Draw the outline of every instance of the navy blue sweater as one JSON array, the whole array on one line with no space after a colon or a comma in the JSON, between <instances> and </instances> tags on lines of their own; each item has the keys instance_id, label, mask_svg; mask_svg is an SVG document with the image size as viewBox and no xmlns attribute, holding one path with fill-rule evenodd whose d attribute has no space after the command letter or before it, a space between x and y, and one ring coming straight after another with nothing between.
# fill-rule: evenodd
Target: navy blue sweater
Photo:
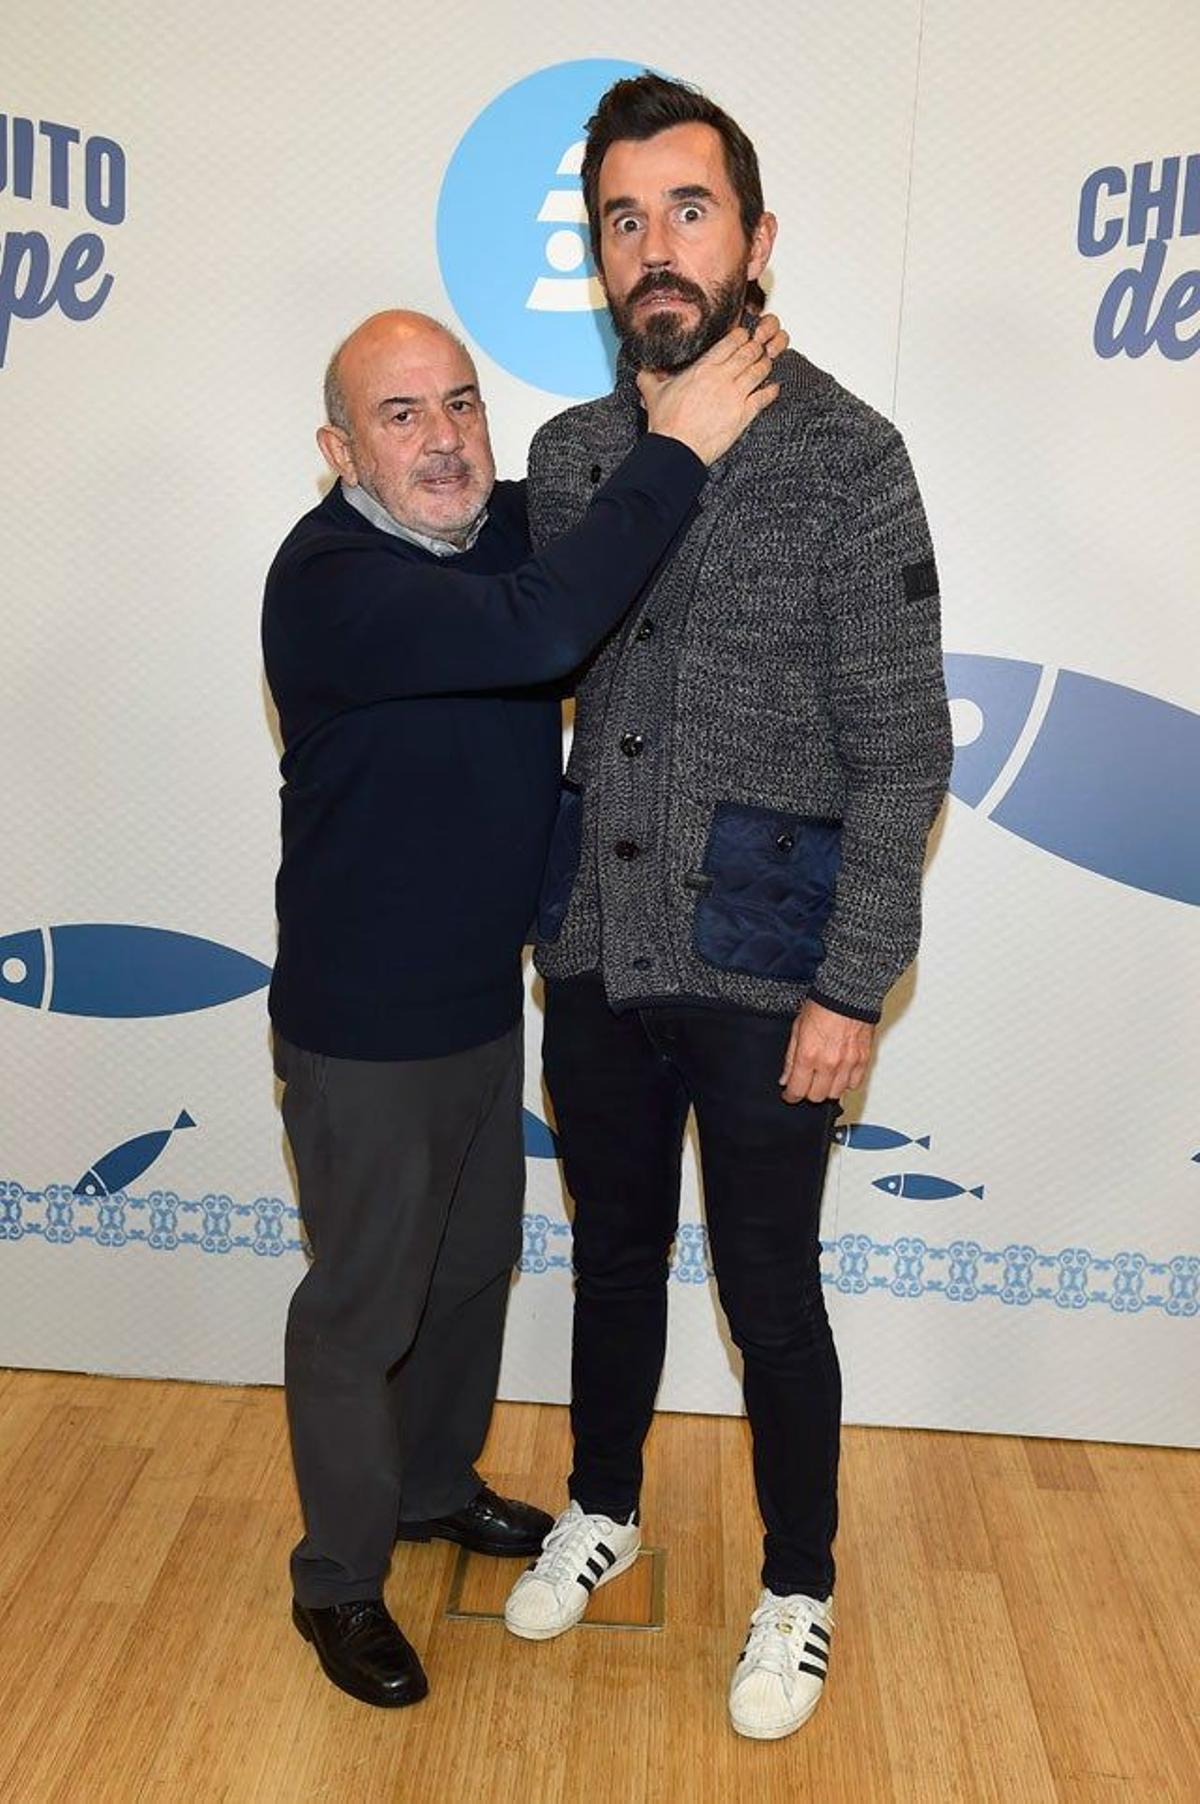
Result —
<instances>
[{"instance_id":1,"label":"navy blue sweater","mask_svg":"<svg viewBox=\"0 0 1200 1804\"><path fill-rule=\"evenodd\" d=\"M284 1037L307 1051L368 1060L440 1056L486 1042L516 1025L523 1005L519 952L531 925L557 803L562 681L619 620L661 561L704 486L705 467L682 443L649 434L596 495L583 521L535 558L530 556L523 484L497 483L485 528L471 550L444 560L372 525L335 489L288 533L267 577L263 621L264 665L283 729L282 861L276 888L279 946L270 995L271 1018Z\"/></svg>"}]
</instances>

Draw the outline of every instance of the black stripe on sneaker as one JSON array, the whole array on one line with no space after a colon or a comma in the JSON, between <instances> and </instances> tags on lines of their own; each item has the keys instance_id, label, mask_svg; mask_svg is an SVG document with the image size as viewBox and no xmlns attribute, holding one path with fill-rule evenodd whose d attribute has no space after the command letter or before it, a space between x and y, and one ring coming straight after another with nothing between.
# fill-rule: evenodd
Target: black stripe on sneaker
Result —
<instances>
[{"instance_id":1,"label":"black stripe on sneaker","mask_svg":"<svg viewBox=\"0 0 1200 1804\"><path fill-rule=\"evenodd\" d=\"M817 1677L823 1681L827 1678L826 1670L801 1660L798 1666L798 1671Z\"/></svg>"},{"instance_id":2,"label":"black stripe on sneaker","mask_svg":"<svg viewBox=\"0 0 1200 1804\"><path fill-rule=\"evenodd\" d=\"M604 1572L607 1569L593 1557L589 1557L586 1563L588 1569L597 1580Z\"/></svg>"},{"instance_id":3,"label":"black stripe on sneaker","mask_svg":"<svg viewBox=\"0 0 1200 1804\"><path fill-rule=\"evenodd\" d=\"M828 1645L831 1643L831 1637L828 1631L819 1624L815 1622L810 1625L809 1633L816 1635Z\"/></svg>"},{"instance_id":4,"label":"black stripe on sneaker","mask_svg":"<svg viewBox=\"0 0 1200 1804\"><path fill-rule=\"evenodd\" d=\"M828 1651L817 1644L808 1641L804 1648L804 1654L820 1660L827 1666L829 1657Z\"/></svg>"},{"instance_id":5,"label":"black stripe on sneaker","mask_svg":"<svg viewBox=\"0 0 1200 1804\"><path fill-rule=\"evenodd\" d=\"M577 1582L584 1587L586 1591L590 1594L594 1588L594 1580L589 1577L584 1573L580 1573L577 1578Z\"/></svg>"},{"instance_id":6,"label":"black stripe on sneaker","mask_svg":"<svg viewBox=\"0 0 1200 1804\"><path fill-rule=\"evenodd\" d=\"M607 1565L611 1567L615 1563L617 1555L605 1544L601 1542L596 1545L596 1553L603 1556L606 1561Z\"/></svg>"}]
</instances>

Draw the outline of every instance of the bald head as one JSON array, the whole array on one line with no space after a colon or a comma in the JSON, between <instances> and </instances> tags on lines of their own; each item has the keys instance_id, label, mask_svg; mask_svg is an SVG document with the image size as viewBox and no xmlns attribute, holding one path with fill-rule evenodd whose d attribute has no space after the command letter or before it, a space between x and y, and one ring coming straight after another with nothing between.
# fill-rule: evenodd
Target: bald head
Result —
<instances>
[{"instance_id":1,"label":"bald head","mask_svg":"<svg viewBox=\"0 0 1200 1804\"><path fill-rule=\"evenodd\" d=\"M475 367L463 344L440 323L426 315L405 310L389 310L370 316L343 341L330 360L325 379L326 426L317 433L322 452L345 483L362 486L404 526L455 543L462 543L488 499L494 479L494 465Z\"/></svg>"},{"instance_id":2,"label":"bald head","mask_svg":"<svg viewBox=\"0 0 1200 1804\"><path fill-rule=\"evenodd\" d=\"M406 337L419 339L424 334L434 334L457 346L470 361L464 345L442 324L428 315L410 310L393 309L381 311L367 318L344 339L333 352L326 369L324 384L325 419L332 425L348 430L349 420L343 363L345 357L351 368L365 357L369 360L373 347L376 354L390 342L394 343Z\"/></svg>"}]
</instances>

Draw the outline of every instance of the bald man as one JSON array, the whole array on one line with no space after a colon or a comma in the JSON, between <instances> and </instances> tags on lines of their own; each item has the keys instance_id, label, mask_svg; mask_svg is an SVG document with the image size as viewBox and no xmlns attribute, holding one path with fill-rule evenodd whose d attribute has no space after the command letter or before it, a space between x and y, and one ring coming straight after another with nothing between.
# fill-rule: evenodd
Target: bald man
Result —
<instances>
[{"instance_id":1,"label":"bald man","mask_svg":"<svg viewBox=\"0 0 1200 1804\"><path fill-rule=\"evenodd\" d=\"M546 1512L492 1493L474 1469L494 1403L510 1274L519 1251L523 1185L520 949L535 916L542 871L560 802L560 699L565 678L615 626L653 573L697 503L710 465L776 396L770 365L787 340L768 320L753 340L738 327L682 375L641 379L647 430L574 529L531 558L522 483L496 482L484 405L468 353L441 325L418 314L387 311L364 322L331 359L319 445L338 481L287 536L266 579L264 658L284 737L278 956L270 993L276 1063L312 1262L291 1303L286 1336L287 1414L306 1533L292 1555L293 1619L335 1685L367 1703L399 1707L426 1695L423 1667L381 1600L394 1539L444 1538L489 1554L533 1556L552 1522Z\"/></svg>"}]
</instances>

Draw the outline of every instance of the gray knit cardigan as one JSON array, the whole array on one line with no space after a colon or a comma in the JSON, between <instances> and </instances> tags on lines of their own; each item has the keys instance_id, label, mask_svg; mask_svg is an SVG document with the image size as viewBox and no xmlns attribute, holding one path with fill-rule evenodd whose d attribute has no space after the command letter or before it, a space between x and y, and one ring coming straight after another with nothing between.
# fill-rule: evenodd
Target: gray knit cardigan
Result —
<instances>
[{"instance_id":1,"label":"gray knit cardigan","mask_svg":"<svg viewBox=\"0 0 1200 1804\"><path fill-rule=\"evenodd\" d=\"M925 842L946 788L952 750L940 649L937 575L923 506L903 442L895 427L806 360L789 351L777 365L781 395L715 467L691 520L631 614L594 656L578 685L574 739L539 913L537 967L551 979L600 970L613 1007L680 999L791 1013L807 994L846 1015L876 1021L888 990L916 953L920 928L920 888ZM623 368L611 395L560 414L538 431L530 451L529 502L534 544L541 545L570 527L637 437L639 403L632 373Z\"/></svg>"}]
</instances>

